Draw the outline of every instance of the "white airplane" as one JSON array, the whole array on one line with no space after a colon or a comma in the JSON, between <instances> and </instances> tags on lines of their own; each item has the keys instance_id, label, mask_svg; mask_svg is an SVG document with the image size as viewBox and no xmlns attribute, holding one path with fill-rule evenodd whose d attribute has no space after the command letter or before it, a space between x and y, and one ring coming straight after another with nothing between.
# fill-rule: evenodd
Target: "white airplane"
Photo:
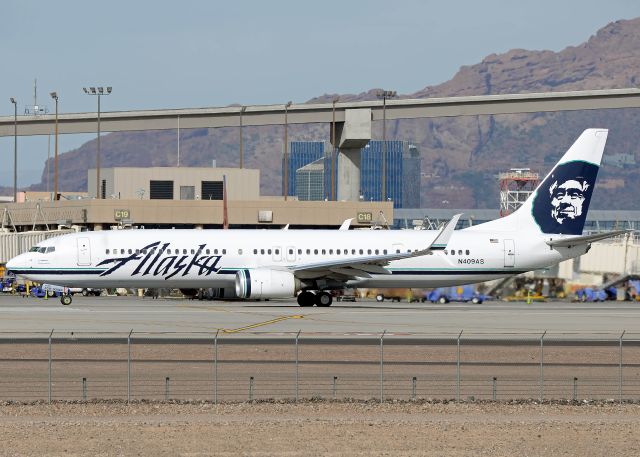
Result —
<instances>
[{"instance_id":1,"label":"white airplane","mask_svg":"<svg viewBox=\"0 0 640 457\"><path fill-rule=\"evenodd\" d=\"M7 268L17 275L33 281L67 287L108 288L112 287L197 289L202 288L235 288L236 297L244 299L297 298L299 306L330 306L333 298L328 291L350 287L397 288L450 286L492 280L546 267L586 253L592 242L626 232L621 231L581 236L608 132L603 129L587 129L577 140L524 204L515 212L503 218L456 231L459 214L438 231L390 230L365 231L329 230L137 230L84 232L66 235L44 241L8 263ZM71 295L62 295L62 304L71 304Z\"/></svg>"}]
</instances>

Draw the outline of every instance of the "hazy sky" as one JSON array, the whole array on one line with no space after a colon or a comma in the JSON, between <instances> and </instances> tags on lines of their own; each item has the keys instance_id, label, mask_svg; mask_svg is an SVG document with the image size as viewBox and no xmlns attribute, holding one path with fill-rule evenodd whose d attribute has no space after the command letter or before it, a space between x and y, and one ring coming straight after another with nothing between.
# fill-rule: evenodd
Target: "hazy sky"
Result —
<instances>
[{"instance_id":1,"label":"hazy sky","mask_svg":"<svg viewBox=\"0 0 640 457\"><path fill-rule=\"evenodd\" d=\"M219 1L113 0L98 2L87 0L0 0L2 67L0 74L0 115L12 115L11 95L19 100L19 114L33 101L33 79L38 77L39 103L54 108L47 93L56 90L60 96L60 112L83 112L96 110L96 98L83 95L82 86L113 85L113 94L103 99L103 111L136 109L223 106L233 103L258 104L301 102L325 93L355 93L379 86L407 94L450 79L462 65L475 64L487 55L515 48L559 50L583 42L608 22L640 16L640 3L635 0L602 0L517 2L505 0L462 1L394 0L344 1ZM47 137L19 140L19 186L38 181L47 155ZM0 185L12 185L13 139L0 139ZM61 137L61 151L76 147L88 138L79 135Z\"/></svg>"}]
</instances>

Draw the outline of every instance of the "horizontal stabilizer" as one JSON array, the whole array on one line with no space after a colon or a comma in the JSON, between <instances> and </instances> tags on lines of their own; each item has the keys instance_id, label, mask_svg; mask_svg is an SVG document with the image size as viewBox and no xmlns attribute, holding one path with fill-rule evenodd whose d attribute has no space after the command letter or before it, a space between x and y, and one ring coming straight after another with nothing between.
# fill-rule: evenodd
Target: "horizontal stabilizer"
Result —
<instances>
[{"instance_id":1,"label":"horizontal stabilizer","mask_svg":"<svg viewBox=\"0 0 640 457\"><path fill-rule=\"evenodd\" d=\"M616 236L623 234L629 233L629 230L618 230L615 231L604 233L589 235L558 239L552 240L546 242L549 246L554 247L571 247L576 246L582 244L586 244L598 241Z\"/></svg>"}]
</instances>

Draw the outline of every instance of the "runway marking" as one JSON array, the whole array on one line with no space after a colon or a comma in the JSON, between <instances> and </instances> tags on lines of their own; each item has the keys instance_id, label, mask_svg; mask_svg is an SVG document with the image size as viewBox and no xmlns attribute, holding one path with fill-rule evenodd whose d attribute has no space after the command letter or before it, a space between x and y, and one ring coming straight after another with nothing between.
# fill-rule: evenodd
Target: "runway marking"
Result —
<instances>
[{"instance_id":1,"label":"runway marking","mask_svg":"<svg viewBox=\"0 0 640 457\"><path fill-rule=\"evenodd\" d=\"M302 319L305 317L302 315L293 315L291 316L284 316L276 318L271 320L249 325L235 329L220 329L224 333L236 333L255 328L272 324L280 322L285 320L292 319Z\"/></svg>"}]
</instances>

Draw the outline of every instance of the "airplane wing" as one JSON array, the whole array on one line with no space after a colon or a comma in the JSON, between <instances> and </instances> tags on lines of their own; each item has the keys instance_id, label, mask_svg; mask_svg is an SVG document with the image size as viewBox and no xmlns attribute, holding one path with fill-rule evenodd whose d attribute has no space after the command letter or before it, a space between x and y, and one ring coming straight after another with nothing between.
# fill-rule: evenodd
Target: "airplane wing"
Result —
<instances>
[{"instance_id":1,"label":"airplane wing","mask_svg":"<svg viewBox=\"0 0 640 457\"><path fill-rule=\"evenodd\" d=\"M302 278L333 277L337 279L368 278L373 274L392 274L385 267L392 261L426 255L431 252L445 249L454 231L458 221L462 214L456 214L439 232L432 242L423 249L407 252L351 258L343 258L307 264L290 266L289 270L294 272L298 276Z\"/></svg>"},{"instance_id":2,"label":"airplane wing","mask_svg":"<svg viewBox=\"0 0 640 457\"><path fill-rule=\"evenodd\" d=\"M547 244L552 247L572 247L581 244L586 244L623 234L629 233L631 230L618 230L610 232L591 235L579 236L567 238L563 238L552 240L546 241Z\"/></svg>"}]
</instances>

